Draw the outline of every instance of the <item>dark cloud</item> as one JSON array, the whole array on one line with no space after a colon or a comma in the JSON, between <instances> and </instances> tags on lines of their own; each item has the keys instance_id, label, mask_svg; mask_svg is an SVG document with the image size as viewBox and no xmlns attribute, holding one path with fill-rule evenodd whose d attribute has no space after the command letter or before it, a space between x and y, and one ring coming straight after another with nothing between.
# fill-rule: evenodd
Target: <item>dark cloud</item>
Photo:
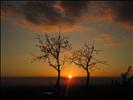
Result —
<instances>
[{"instance_id":1,"label":"dark cloud","mask_svg":"<svg viewBox=\"0 0 133 100\"><path fill-rule=\"evenodd\" d=\"M78 2L73 1L69 1L65 2L67 1L63 1L62 0L61 5L64 9L66 16L73 18L75 18L80 17L84 12L85 14L85 10L86 12L88 8L88 1L76 1Z\"/></svg>"},{"instance_id":2,"label":"dark cloud","mask_svg":"<svg viewBox=\"0 0 133 100\"><path fill-rule=\"evenodd\" d=\"M15 7L16 6L10 5L2 6L2 11L5 12L6 15L10 15L16 12L24 16L25 21L38 25L50 25L52 26L62 24L71 25L69 26L77 24L79 22L88 21L89 23L89 20L93 20L98 21L96 20L104 21L102 20L109 21L114 21L123 25L127 26L131 28L133 27L133 2L131 1L116 1L118 2L106 1L76 1L78 2L72 1L31 1L23 3L23 5L22 7L20 3L19 6ZM18 9L19 7L19 11Z\"/></svg>"},{"instance_id":3,"label":"dark cloud","mask_svg":"<svg viewBox=\"0 0 133 100\"><path fill-rule=\"evenodd\" d=\"M133 2L131 1L132 2L128 1L128 3L126 0L125 2L121 2L118 6L116 4L116 8L118 8L113 10L118 11L116 12L117 16L116 20L122 22L126 23L133 24Z\"/></svg>"},{"instance_id":4,"label":"dark cloud","mask_svg":"<svg viewBox=\"0 0 133 100\"><path fill-rule=\"evenodd\" d=\"M62 18L62 16L58 10L53 7L53 6L55 2L28 2L25 7L24 10L24 14L27 20L28 20L36 24L44 24L42 23L51 24L58 23Z\"/></svg>"},{"instance_id":5,"label":"dark cloud","mask_svg":"<svg viewBox=\"0 0 133 100\"><path fill-rule=\"evenodd\" d=\"M59 1L55 2L57 1L54 2L47 1L43 2L28 2L25 7L24 10L24 14L27 20L36 24L50 24L52 25L61 23L70 24L74 24L82 14L87 8L88 3L84 1L76 2L71 2L73 1L69 2L63 1L57 2ZM61 10L55 7L55 5L56 5L63 9L64 10Z\"/></svg>"},{"instance_id":6,"label":"dark cloud","mask_svg":"<svg viewBox=\"0 0 133 100\"><path fill-rule=\"evenodd\" d=\"M89 3L89 8L88 17L92 16L91 17L95 19L93 20L100 20L104 21L102 20L109 21L114 21L131 29L133 29L133 1L115 1L117 2L109 1L103 1L99 2L97 1L93 1L93 3L92 1L90 5Z\"/></svg>"}]
</instances>

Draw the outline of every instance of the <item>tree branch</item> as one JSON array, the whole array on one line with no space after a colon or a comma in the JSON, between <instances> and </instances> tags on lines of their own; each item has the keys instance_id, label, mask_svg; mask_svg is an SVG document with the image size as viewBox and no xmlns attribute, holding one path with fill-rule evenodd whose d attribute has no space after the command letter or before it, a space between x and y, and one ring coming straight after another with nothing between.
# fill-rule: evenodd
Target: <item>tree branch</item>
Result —
<instances>
[{"instance_id":1,"label":"tree branch","mask_svg":"<svg viewBox=\"0 0 133 100\"><path fill-rule=\"evenodd\" d=\"M98 62L94 62L90 64L89 65L89 66L93 66L99 63L102 64L106 64L106 62L104 61L96 61Z\"/></svg>"},{"instance_id":2,"label":"tree branch","mask_svg":"<svg viewBox=\"0 0 133 100\"><path fill-rule=\"evenodd\" d=\"M87 68L84 67L81 63L73 62L75 64L81 67L86 70Z\"/></svg>"},{"instance_id":3,"label":"tree branch","mask_svg":"<svg viewBox=\"0 0 133 100\"><path fill-rule=\"evenodd\" d=\"M49 56L48 58L47 56L49 65L56 69L58 72L58 70L51 62Z\"/></svg>"}]
</instances>

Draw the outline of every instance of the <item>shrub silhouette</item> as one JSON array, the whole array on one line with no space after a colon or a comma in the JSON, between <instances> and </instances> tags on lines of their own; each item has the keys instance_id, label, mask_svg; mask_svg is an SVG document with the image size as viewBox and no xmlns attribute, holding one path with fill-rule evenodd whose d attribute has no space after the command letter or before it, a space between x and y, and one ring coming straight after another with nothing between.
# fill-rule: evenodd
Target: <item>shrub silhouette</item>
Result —
<instances>
[{"instance_id":1,"label":"shrub silhouette","mask_svg":"<svg viewBox=\"0 0 133 100\"><path fill-rule=\"evenodd\" d=\"M133 85L132 80L133 82L133 76L130 76L130 71L131 73L132 67L130 65L127 70L126 72L125 70L125 72L121 74L121 81L118 82L118 80L112 80L112 85L115 86L121 86L128 87L129 85L129 87Z\"/></svg>"},{"instance_id":2,"label":"shrub silhouette","mask_svg":"<svg viewBox=\"0 0 133 100\"><path fill-rule=\"evenodd\" d=\"M128 86L132 84L133 76L131 76L129 75L131 71L132 68L133 67L129 66L126 72L121 74L122 81L122 85Z\"/></svg>"}]
</instances>

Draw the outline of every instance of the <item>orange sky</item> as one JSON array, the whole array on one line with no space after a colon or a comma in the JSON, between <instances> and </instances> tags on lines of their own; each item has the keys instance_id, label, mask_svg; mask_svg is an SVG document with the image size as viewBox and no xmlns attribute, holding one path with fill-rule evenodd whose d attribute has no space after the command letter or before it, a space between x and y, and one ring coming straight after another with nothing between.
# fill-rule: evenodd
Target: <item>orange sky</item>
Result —
<instances>
[{"instance_id":1,"label":"orange sky","mask_svg":"<svg viewBox=\"0 0 133 100\"><path fill-rule=\"evenodd\" d=\"M98 58L105 60L110 64L108 65L98 65L98 69L92 71L90 76L95 76L99 77L101 76L105 77L118 76L127 69L129 65L133 66L133 21L133 17L132 13L133 9L131 2L120 2L113 5L114 2L110 2L110 4L104 1L105 2L90 1L89 3L86 1L81 1L77 3L75 2L69 2L61 1L48 3L47 1L43 2L41 7L37 1L35 6L33 2L2 1L1 14L1 76L13 76L17 77L22 76L28 77L29 76L41 77L50 76L56 76L57 74L55 70L42 61L38 62L31 63L32 59L31 53L37 54L41 53L39 51L35 46L36 42L34 33L42 34L47 32L53 36L58 33L58 27L60 24L61 28L62 35L69 37L72 45L72 49L70 52L75 51L73 50L79 49L83 46L84 42L90 42L94 41L97 49L101 49L102 51ZM67 63L61 72L61 76L67 76L70 74L73 76L84 76L86 75L85 71L72 64Z\"/></svg>"}]
</instances>

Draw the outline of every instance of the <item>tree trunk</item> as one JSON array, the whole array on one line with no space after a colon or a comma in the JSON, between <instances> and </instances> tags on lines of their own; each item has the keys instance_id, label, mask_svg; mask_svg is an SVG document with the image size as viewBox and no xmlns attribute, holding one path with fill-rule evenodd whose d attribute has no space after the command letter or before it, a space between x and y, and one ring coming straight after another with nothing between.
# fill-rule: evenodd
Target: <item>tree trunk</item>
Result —
<instances>
[{"instance_id":1,"label":"tree trunk","mask_svg":"<svg viewBox=\"0 0 133 100\"><path fill-rule=\"evenodd\" d=\"M90 73L87 68L86 72L87 72L86 85L88 88L89 86L90 77Z\"/></svg>"},{"instance_id":2,"label":"tree trunk","mask_svg":"<svg viewBox=\"0 0 133 100\"><path fill-rule=\"evenodd\" d=\"M56 84L57 88L58 89L59 89L60 81L60 70L58 70L58 76Z\"/></svg>"}]
</instances>

